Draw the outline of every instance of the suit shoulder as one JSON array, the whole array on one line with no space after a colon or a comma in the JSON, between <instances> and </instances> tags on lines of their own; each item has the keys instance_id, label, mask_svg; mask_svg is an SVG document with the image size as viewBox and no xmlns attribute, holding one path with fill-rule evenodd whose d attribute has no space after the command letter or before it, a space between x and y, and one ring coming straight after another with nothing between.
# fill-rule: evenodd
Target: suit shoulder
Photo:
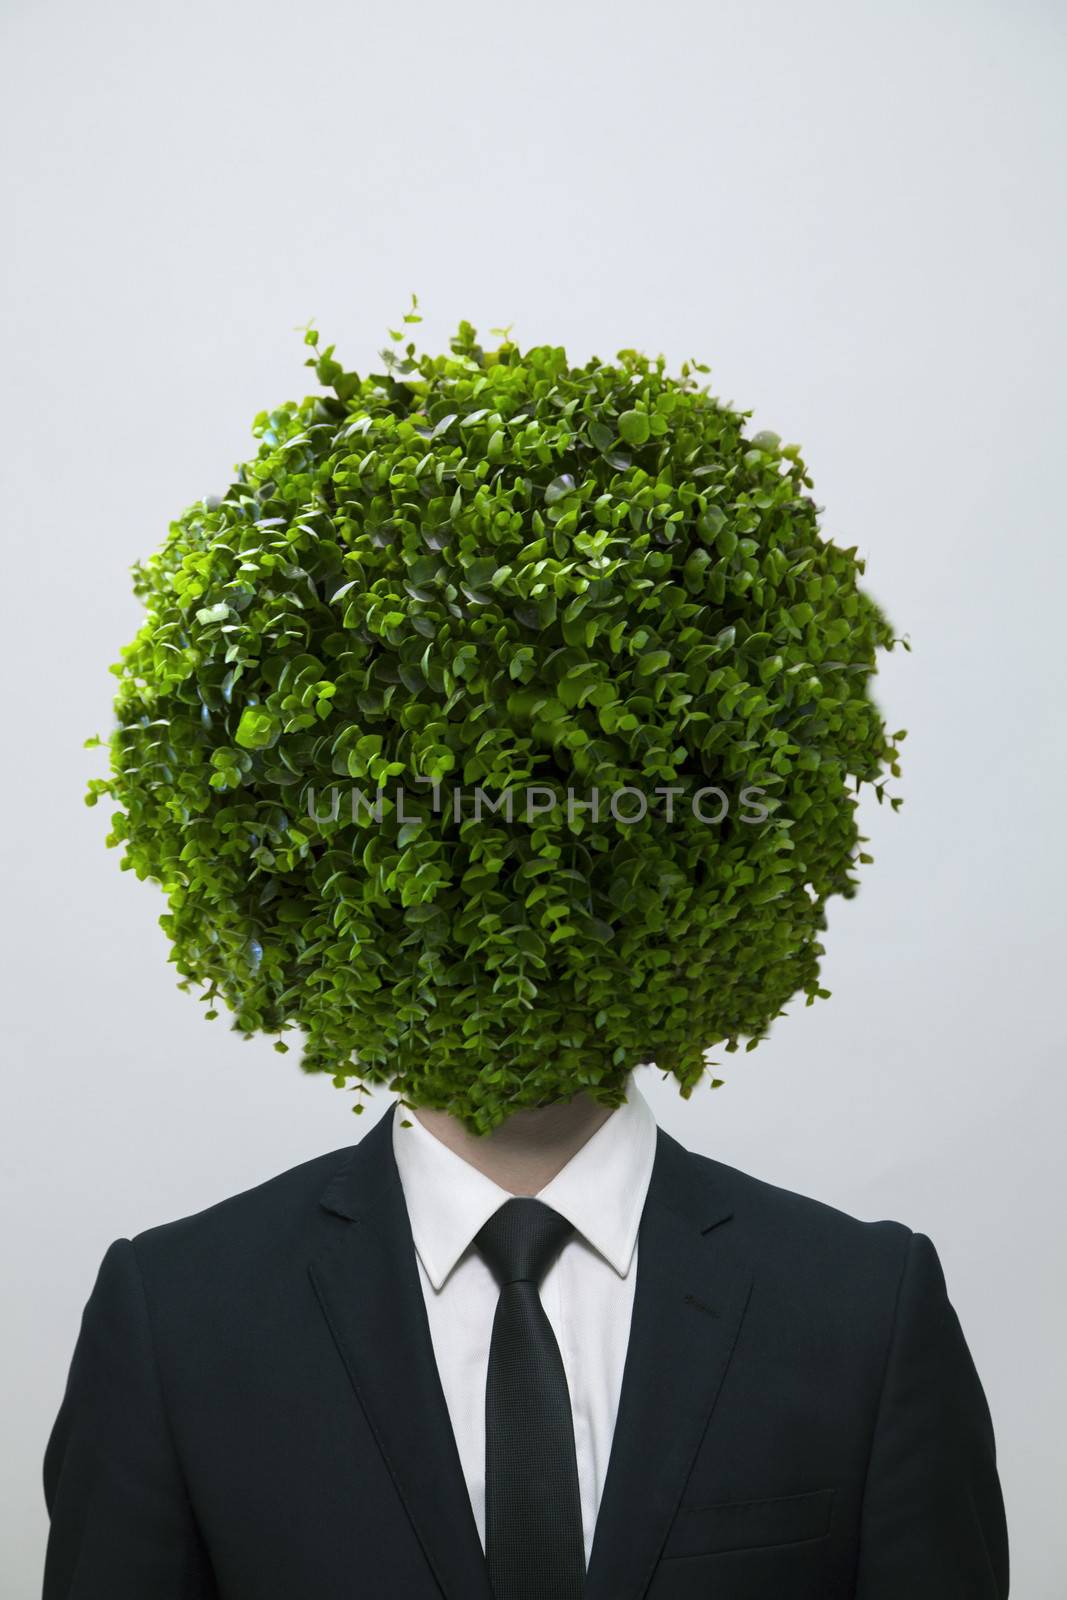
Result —
<instances>
[{"instance_id":1,"label":"suit shoulder","mask_svg":"<svg viewBox=\"0 0 1067 1600\"><path fill-rule=\"evenodd\" d=\"M280 1243L296 1229L302 1229L332 1177L352 1158L356 1146L348 1145L311 1158L232 1195L226 1196L195 1212L149 1227L134 1235L132 1241L136 1252L142 1261L192 1250L202 1254L229 1247L241 1248L268 1238Z\"/></svg>"},{"instance_id":2,"label":"suit shoulder","mask_svg":"<svg viewBox=\"0 0 1067 1600\"><path fill-rule=\"evenodd\" d=\"M799 1252L808 1265L818 1263L832 1269L835 1265L846 1271L901 1273L914 1235L912 1227L893 1219L864 1220L821 1200L785 1188L691 1151L691 1158L699 1164L706 1182L730 1200L738 1223L760 1239L764 1247L785 1258Z\"/></svg>"}]
</instances>

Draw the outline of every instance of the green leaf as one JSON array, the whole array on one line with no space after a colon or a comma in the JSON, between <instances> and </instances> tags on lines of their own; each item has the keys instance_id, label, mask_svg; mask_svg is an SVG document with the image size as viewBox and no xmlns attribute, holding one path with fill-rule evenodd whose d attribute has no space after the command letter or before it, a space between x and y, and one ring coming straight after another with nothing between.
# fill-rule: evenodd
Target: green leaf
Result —
<instances>
[{"instance_id":1,"label":"green leaf","mask_svg":"<svg viewBox=\"0 0 1067 1600\"><path fill-rule=\"evenodd\" d=\"M555 478L546 488L544 497L547 505L555 505L575 490L575 481L572 474L564 474Z\"/></svg>"},{"instance_id":2,"label":"green leaf","mask_svg":"<svg viewBox=\"0 0 1067 1600\"><path fill-rule=\"evenodd\" d=\"M258 707L246 707L243 711L234 737L237 744L247 749L260 749L269 747L277 740L279 728L274 719L269 713Z\"/></svg>"},{"instance_id":3,"label":"green leaf","mask_svg":"<svg viewBox=\"0 0 1067 1600\"><path fill-rule=\"evenodd\" d=\"M636 410L629 410L622 413L619 419L619 433L624 441L633 446L639 446L646 442L650 433L650 422L647 413Z\"/></svg>"}]
</instances>

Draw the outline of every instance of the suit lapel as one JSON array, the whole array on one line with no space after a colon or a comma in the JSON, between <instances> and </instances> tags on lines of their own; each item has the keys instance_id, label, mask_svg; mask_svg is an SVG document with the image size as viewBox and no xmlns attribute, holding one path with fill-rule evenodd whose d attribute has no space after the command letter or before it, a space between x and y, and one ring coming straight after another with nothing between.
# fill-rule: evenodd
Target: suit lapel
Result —
<instances>
[{"instance_id":1,"label":"suit lapel","mask_svg":"<svg viewBox=\"0 0 1067 1600\"><path fill-rule=\"evenodd\" d=\"M752 1279L744 1261L735 1257L729 1242L729 1208L708 1167L659 1128L654 1167L640 1227L634 1305L617 1420L589 1566L585 1600L640 1600L646 1591L724 1379L748 1303Z\"/></svg>"},{"instance_id":2,"label":"suit lapel","mask_svg":"<svg viewBox=\"0 0 1067 1600\"><path fill-rule=\"evenodd\" d=\"M655 1162L640 1228L633 1315L614 1437L591 1553L585 1600L640 1600L645 1594L723 1382L747 1307L752 1275L729 1244L730 1207L711 1168L659 1129ZM342 1362L445 1600L492 1600L488 1574L436 1365L403 1192L392 1151L392 1106L356 1148L320 1198L329 1233L308 1269Z\"/></svg>"},{"instance_id":3,"label":"suit lapel","mask_svg":"<svg viewBox=\"0 0 1067 1600\"><path fill-rule=\"evenodd\" d=\"M492 1600L486 1566L437 1369L404 1198L392 1148L392 1120L396 1110L392 1106L354 1150L352 1159L330 1183L319 1203L331 1214L332 1234L310 1265L310 1274L343 1363L429 1563L447 1600Z\"/></svg>"}]
</instances>

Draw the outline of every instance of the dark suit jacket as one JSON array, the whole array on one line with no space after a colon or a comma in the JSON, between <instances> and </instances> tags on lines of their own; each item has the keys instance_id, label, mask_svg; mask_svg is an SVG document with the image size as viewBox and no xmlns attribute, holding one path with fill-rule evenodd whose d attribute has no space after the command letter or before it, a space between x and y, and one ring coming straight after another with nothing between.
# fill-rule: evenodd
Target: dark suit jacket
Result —
<instances>
[{"instance_id":1,"label":"dark suit jacket","mask_svg":"<svg viewBox=\"0 0 1067 1600\"><path fill-rule=\"evenodd\" d=\"M405 1205L391 1147L391 1109L358 1145L316 1159L193 1216L112 1243L85 1310L64 1398L45 1455L44 1482L51 1522L43 1600L491 1600L486 1569L437 1373ZM617 1424L590 1564L587 1600L1001 1600L1008 1594L1008 1551L989 1412L929 1239L893 1222L864 1223L687 1151L661 1129L640 1233L633 1319Z\"/></svg>"}]
</instances>

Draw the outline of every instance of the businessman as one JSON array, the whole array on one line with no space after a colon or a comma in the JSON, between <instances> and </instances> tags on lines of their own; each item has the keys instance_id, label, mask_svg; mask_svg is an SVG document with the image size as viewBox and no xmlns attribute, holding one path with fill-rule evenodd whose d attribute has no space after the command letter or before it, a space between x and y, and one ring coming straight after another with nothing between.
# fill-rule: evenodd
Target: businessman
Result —
<instances>
[{"instance_id":1,"label":"businessman","mask_svg":"<svg viewBox=\"0 0 1067 1600\"><path fill-rule=\"evenodd\" d=\"M658 1126L631 1076L625 1103L612 1110L584 1095L516 1114L480 1138L442 1111L390 1108L358 1144L311 1161L199 1213L112 1243L99 1268L44 1461L51 1522L43 1600L646 1600L1003 1600L1008 1593L1007 1539L989 1412L930 1239L896 1222L863 1222L688 1151Z\"/></svg>"}]
</instances>

